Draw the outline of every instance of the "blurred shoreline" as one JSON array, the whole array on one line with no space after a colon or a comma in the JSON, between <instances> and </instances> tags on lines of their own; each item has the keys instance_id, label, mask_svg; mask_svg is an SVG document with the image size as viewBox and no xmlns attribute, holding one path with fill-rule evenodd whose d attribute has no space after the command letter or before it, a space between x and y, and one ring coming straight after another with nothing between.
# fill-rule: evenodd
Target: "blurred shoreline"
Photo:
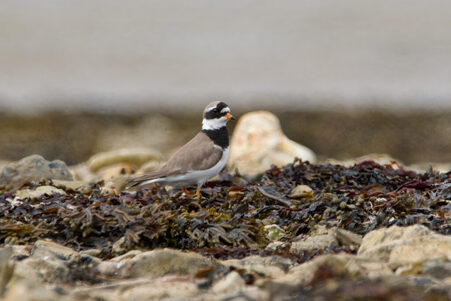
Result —
<instances>
[{"instance_id":1,"label":"blurred shoreline","mask_svg":"<svg viewBox=\"0 0 451 301\"><path fill-rule=\"evenodd\" d=\"M83 162L95 153L119 148L142 147L152 147L166 154L187 141L199 131L201 119L200 113L182 109L171 112L142 111L138 114L124 114L104 112L53 111L30 115L0 113L0 145L0 160L12 161L36 153L49 160L60 159L71 165ZM273 110L280 119L283 131L291 139L309 147L317 154L321 161L330 158L345 160L375 153L386 153L405 164L434 162L451 163L451 122L449 110L435 111L414 110L399 112L383 110L358 110L351 111L334 108L327 110ZM247 111L233 109L234 115L239 117ZM234 123L229 128L233 134Z\"/></svg>"}]
</instances>

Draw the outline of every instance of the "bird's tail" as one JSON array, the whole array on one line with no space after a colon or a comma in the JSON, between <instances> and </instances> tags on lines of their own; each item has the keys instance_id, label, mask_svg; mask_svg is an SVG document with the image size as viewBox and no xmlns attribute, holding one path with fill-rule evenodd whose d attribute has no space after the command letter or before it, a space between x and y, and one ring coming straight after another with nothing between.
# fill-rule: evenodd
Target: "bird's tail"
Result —
<instances>
[{"instance_id":1,"label":"bird's tail","mask_svg":"<svg viewBox=\"0 0 451 301\"><path fill-rule=\"evenodd\" d=\"M153 183L157 181L160 174L159 172L155 172L150 174L140 176L129 180L124 188L129 189L140 185L144 185Z\"/></svg>"}]
</instances>

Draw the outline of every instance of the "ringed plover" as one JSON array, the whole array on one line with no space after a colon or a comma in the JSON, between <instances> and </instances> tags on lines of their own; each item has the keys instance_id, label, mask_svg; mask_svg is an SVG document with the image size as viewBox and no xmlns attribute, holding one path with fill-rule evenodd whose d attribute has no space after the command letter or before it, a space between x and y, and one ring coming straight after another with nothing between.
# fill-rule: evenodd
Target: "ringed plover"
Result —
<instances>
[{"instance_id":1,"label":"ringed plover","mask_svg":"<svg viewBox=\"0 0 451 301\"><path fill-rule=\"evenodd\" d=\"M229 137L226 125L229 120L235 120L234 116L230 114L230 108L224 102L216 101L207 105L203 113L202 130L193 138L172 155L164 165L158 170L148 174L132 179L129 183L128 188L155 183L177 187L181 187L184 193L189 196L190 195L185 186L193 184L197 184L196 195L199 199L201 186L212 177L218 174L224 167L228 158L229 152Z\"/></svg>"}]
</instances>

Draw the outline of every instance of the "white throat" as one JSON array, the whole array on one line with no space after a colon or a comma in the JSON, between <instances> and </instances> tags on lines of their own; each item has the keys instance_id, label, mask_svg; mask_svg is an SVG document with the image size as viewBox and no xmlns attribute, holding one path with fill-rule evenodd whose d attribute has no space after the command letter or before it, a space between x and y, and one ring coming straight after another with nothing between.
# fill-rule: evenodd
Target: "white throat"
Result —
<instances>
[{"instance_id":1,"label":"white throat","mask_svg":"<svg viewBox=\"0 0 451 301\"><path fill-rule=\"evenodd\" d=\"M210 119L206 119L204 118L202 122L202 130L214 130L219 129L226 126L228 120L226 117L222 117L220 118Z\"/></svg>"}]
</instances>

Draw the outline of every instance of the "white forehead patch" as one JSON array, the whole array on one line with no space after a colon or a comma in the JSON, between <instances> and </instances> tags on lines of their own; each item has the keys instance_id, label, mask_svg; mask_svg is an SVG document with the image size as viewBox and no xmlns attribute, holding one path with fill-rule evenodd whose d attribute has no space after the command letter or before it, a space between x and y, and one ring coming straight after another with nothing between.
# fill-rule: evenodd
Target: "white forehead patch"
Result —
<instances>
[{"instance_id":1,"label":"white forehead patch","mask_svg":"<svg viewBox=\"0 0 451 301\"><path fill-rule=\"evenodd\" d=\"M226 107L222 109L221 112L221 113L225 113L230 112L230 108L228 107Z\"/></svg>"}]
</instances>

